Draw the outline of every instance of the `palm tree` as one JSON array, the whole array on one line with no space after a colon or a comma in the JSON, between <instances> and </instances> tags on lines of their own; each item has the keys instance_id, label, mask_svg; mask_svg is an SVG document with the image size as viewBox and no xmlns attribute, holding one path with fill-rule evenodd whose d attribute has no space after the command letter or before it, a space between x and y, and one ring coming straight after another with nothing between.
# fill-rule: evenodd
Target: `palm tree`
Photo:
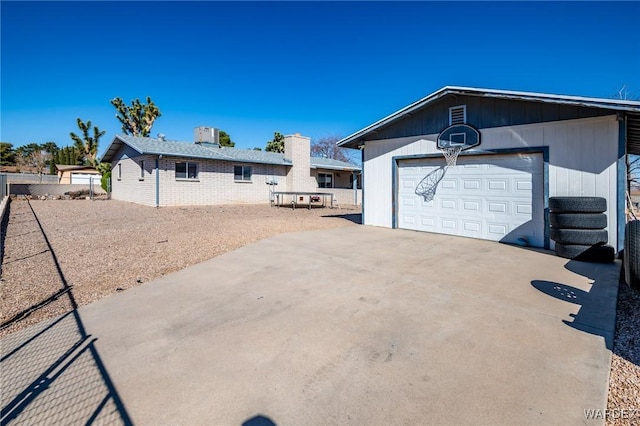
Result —
<instances>
[{"instance_id":1,"label":"palm tree","mask_svg":"<svg viewBox=\"0 0 640 426\"><path fill-rule=\"evenodd\" d=\"M77 118L77 124L82 133L82 138L72 132L70 134L71 139L74 141L76 147L82 155L86 163L90 164L91 166L96 167L97 163L97 152L99 140L106 132L105 130L101 132L97 126L93 127L93 136L90 136L90 130L92 126L91 121L84 122L79 118Z\"/></svg>"}]
</instances>

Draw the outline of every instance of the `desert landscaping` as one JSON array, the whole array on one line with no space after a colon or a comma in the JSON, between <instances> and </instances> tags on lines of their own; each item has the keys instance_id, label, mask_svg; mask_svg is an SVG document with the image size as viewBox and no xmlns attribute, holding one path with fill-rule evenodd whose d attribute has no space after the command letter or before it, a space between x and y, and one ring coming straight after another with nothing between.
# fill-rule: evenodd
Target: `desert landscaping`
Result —
<instances>
[{"instance_id":1,"label":"desert landscaping","mask_svg":"<svg viewBox=\"0 0 640 426\"><path fill-rule=\"evenodd\" d=\"M14 199L11 203L4 244L5 249L2 267L0 313L3 326L0 336L7 335L47 318L62 314L73 308L71 300L81 306L152 280L262 239L282 233L351 226L360 222L360 209L355 207L338 209L321 208L303 209L278 208L267 205L237 205L154 208L112 200L79 200L75 201ZM640 295L622 284L619 296L615 341L612 359L608 409L622 409L637 406L640 399L640 355L637 350L640 326L639 318L632 315L633 307L640 303ZM607 418L607 424L627 424L624 420ZM61 297L64 288L70 288L73 298Z\"/></svg>"},{"instance_id":2,"label":"desert landscaping","mask_svg":"<svg viewBox=\"0 0 640 426\"><path fill-rule=\"evenodd\" d=\"M81 306L262 239L282 233L303 231L354 225L359 219L360 209L355 207L298 209L271 207L267 204L153 208L114 200L29 200L21 198L11 202L5 242L4 259L2 265L2 297L0 301L0 320L3 324L10 319L49 298L65 286L38 225L39 221L49 241L67 284L71 287L75 301ZM66 312L69 308L66 297L38 309L0 331L0 335L5 335L44 319Z\"/></svg>"}]
</instances>

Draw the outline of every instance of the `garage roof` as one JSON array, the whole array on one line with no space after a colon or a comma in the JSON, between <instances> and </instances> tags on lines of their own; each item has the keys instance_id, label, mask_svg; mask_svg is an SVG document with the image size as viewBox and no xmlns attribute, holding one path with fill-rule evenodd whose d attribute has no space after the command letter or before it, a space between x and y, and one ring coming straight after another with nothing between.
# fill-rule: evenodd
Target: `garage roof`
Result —
<instances>
[{"instance_id":1,"label":"garage roof","mask_svg":"<svg viewBox=\"0 0 640 426\"><path fill-rule=\"evenodd\" d=\"M568 105L609 110L613 113L620 113L626 118L627 126L627 148L629 153L640 155L640 102L616 99L596 98L529 92L512 91L455 86L445 86L445 87L358 131L337 142L338 146L353 148L358 148L366 139L376 139L372 135L376 134L378 130L387 126L423 108L448 95L460 95L499 98L505 99Z\"/></svg>"}]
</instances>

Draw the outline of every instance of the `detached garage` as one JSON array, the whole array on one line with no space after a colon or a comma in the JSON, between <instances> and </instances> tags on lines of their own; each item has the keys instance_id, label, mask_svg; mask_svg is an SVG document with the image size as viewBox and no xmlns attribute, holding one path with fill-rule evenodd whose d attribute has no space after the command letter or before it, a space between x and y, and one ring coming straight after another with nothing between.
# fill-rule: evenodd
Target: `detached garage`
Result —
<instances>
[{"instance_id":1,"label":"detached garage","mask_svg":"<svg viewBox=\"0 0 640 426\"><path fill-rule=\"evenodd\" d=\"M446 87L337 142L341 146L361 149L363 160L363 224L439 233L548 248L555 246L549 235L549 198L557 196L590 196L606 198L608 243L620 251L624 241L627 153L640 154L640 102L459 87ZM460 151L455 165L448 166L442 153L444 148Z\"/></svg>"}]
</instances>

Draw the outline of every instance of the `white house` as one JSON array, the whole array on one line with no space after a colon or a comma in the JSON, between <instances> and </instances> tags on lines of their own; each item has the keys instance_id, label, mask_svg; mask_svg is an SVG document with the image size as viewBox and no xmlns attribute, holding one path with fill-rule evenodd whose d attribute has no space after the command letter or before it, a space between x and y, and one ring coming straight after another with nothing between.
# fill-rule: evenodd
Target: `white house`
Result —
<instances>
[{"instance_id":1,"label":"white house","mask_svg":"<svg viewBox=\"0 0 640 426\"><path fill-rule=\"evenodd\" d=\"M607 227L609 244L620 251L624 239L627 154L640 154L640 102L618 100L447 86L339 141L338 146L362 149L363 163L363 224L417 230L514 243L522 237L532 246L551 248L548 201L551 196L598 196L607 199ZM455 139L469 148L461 152L456 166L445 167L445 159L436 145L439 136L446 129L452 145ZM468 143L472 136L477 129L479 144ZM451 135L450 126L456 126L458 133Z\"/></svg>"},{"instance_id":2,"label":"white house","mask_svg":"<svg viewBox=\"0 0 640 426\"><path fill-rule=\"evenodd\" d=\"M360 167L352 164L331 159L310 157L310 138L298 134L285 136L285 154L279 153L223 147L214 142L203 141L196 136L197 141L192 143L152 138L117 135L102 156L102 160L112 164L112 198L152 206L207 205L234 203L266 203L270 201L270 189L280 192L301 191L308 192L331 193L340 204L354 204L354 190L357 197L357 203L361 203L361 191L353 188L354 178L357 183ZM265 185L272 182L278 185ZM196 127L196 135L200 129Z\"/></svg>"}]
</instances>

